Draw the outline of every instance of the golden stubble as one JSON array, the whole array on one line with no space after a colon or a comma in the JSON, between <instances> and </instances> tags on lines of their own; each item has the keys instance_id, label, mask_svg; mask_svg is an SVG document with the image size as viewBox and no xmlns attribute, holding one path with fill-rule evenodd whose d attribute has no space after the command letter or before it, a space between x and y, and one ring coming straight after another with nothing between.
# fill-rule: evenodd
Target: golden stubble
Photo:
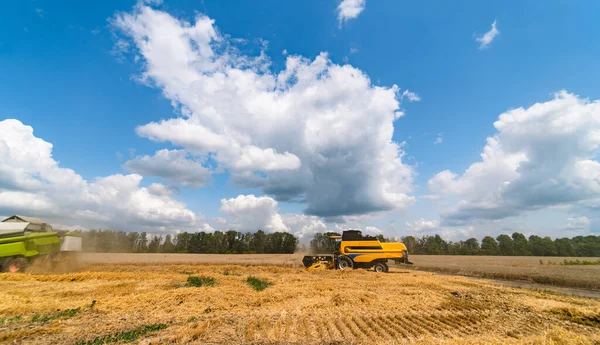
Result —
<instances>
[{"instance_id":1,"label":"golden stubble","mask_svg":"<svg viewBox=\"0 0 600 345\"><path fill-rule=\"evenodd\" d=\"M78 272L57 274L0 274L0 316L4 321L0 326L0 342L47 344L70 344L157 323L167 324L167 328L136 339L140 344L227 344L236 343L259 344L413 344L540 344L590 344L600 341L599 325L600 301L495 285L487 281L408 270L392 266L391 272L386 274L363 270L307 272L301 268L226 264L126 264L90 265ZM214 287L185 287L188 275L211 277L217 281ZM58 318L45 322L31 322L34 315L52 315L62 310L80 308L79 312L71 317ZM274 283L262 291L255 291L245 281L250 275ZM93 308L88 308L93 300L97 301Z\"/></svg>"}]
</instances>

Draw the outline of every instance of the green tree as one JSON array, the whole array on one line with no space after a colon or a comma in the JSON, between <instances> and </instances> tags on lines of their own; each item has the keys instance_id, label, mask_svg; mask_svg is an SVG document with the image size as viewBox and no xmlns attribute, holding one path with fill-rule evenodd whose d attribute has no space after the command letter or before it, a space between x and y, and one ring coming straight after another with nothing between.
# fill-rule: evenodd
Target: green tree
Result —
<instances>
[{"instance_id":1,"label":"green tree","mask_svg":"<svg viewBox=\"0 0 600 345\"><path fill-rule=\"evenodd\" d=\"M557 250L552 239L547 236L542 239L542 240L544 247L544 255L547 256L556 256L557 254Z\"/></svg>"},{"instance_id":2,"label":"green tree","mask_svg":"<svg viewBox=\"0 0 600 345\"><path fill-rule=\"evenodd\" d=\"M329 254L333 252L338 249L335 240L329 237L334 235L339 236L339 233L331 232L327 232L325 233L317 233L311 241L310 244L310 249L311 253L316 254Z\"/></svg>"},{"instance_id":3,"label":"green tree","mask_svg":"<svg viewBox=\"0 0 600 345\"><path fill-rule=\"evenodd\" d=\"M151 253L158 253L161 245L162 238L160 235L157 235L153 236L149 243L148 248L148 252Z\"/></svg>"},{"instance_id":4,"label":"green tree","mask_svg":"<svg viewBox=\"0 0 600 345\"><path fill-rule=\"evenodd\" d=\"M210 252L215 254L224 253L227 244L226 243L227 241L225 233L224 233L220 231L215 231L212 235L210 239L211 239L210 244Z\"/></svg>"},{"instance_id":5,"label":"green tree","mask_svg":"<svg viewBox=\"0 0 600 345\"><path fill-rule=\"evenodd\" d=\"M462 245L463 247L463 242L461 241L457 242L449 242L447 248L447 252L445 252L449 255L459 255L461 251Z\"/></svg>"},{"instance_id":6,"label":"green tree","mask_svg":"<svg viewBox=\"0 0 600 345\"><path fill-rule=\"evenodd\" d=\"M560 239L556 238L554 242L558 257L559 256L575 256L575 251L570 239L566 238L562 238Z\"/></svg>"},{"instance_id":7,"label":"green tree","mask_svg":"<svg viewBox=\"0 0 600 345\"><path fill-rule=\"evenodd\" d=\"M576 256L593 257L600 257L600 236L594 236L590 235L591 236L579 236L572 238L571 242L574 248L575 254Z\"/></svg>"},{"instance_id":8,"label":"green tree","mask_svg":"<svg viewBox=\"0 0 600 345\"><path fill-rule=\"evenodd\" d=\"M502 234L497 237L498 244L499 250L500 255L511 256L509 255L514 255L513 242L512 238L506 234Z\"/></svg>"},{"instance_id":9,"label":"green tree","mask_svg":"<svg viewBox=\"0 0 600 345\"><path fill-rule=\"evenodd\" d=\"M148 252L148 245L147 234L146 232L142 232L139 238L139 240L137 246L137 252L145 253Z\"/></svg>"},{"instance_id":10,"label":"green tree","mask_svg":"<svg viewBox=\"0 0 600 345\"><path fill-rule=\"evenodd\" d=\"M165 253L173 253L175 250L175 246L172 239L172 235L171 234L167 234L165 237L165 239L161 246L160 251L160 252Z\"/></svg>"},{"instance_id":11,"label":"green tree","mask_svg":"<svg viewBox=\"0 0 600 345\"><path fill-rule=\"evenodd\" d=\"M243 253L249 254L253 252L250 251L250 244L253 239L254 235L253 233L249 232L248 232L244 235L243 240L243 245L244 249Z\"/></svg>"},{"instance_id":12,"label":"green tree","mask_svg":"<svg viewBox=\"0 0 600 345\"><path fill-rule=\"evenodd\" d=\"M480 248L480 246L478 240L474 238L470 238L464 242L461 249L461 255L475 255L479 254Z\"/></svg>"},{"instance_id":13,"label":"green tree","mask_svg":"<svg viewBox=\"0 0 600 345\"><path fill-rule=\"evenodd\" d=\"M206 251L203 251L202 245L202 241L205 234L204 232L200 232L198 233L194 233L190 234L189 241L187 248L187 252L190 253L206 253Z\"/></svg>"},{"instance_id":14,"label":"green tree","mask_svg":"<svg viewBox=\"0 0 600 345\"><path fill-rule=\"evenodd\" d=\"M485 236L482 241L481 248L481 253L484 255L498 255L499 253L499 248L498 243L493 237L489 236Z\"/></svg>"},{"instance_id":15,"label":"green tree","mask_svg":"<svg viewBox=\"0 0 600 345\"><path fill-rule=\"evenodd\" d=\"M529 246L531 253L535 256L556 256L557 254L556 248L553 241L548 237L543 238L539 236L535 235L531 235L529 238Z\"/></svg>"},{"instance_id":16,"label":"green tree","mask_svg":"<svg viewBox=\"0 0 600 345\"><path fill-rule=\"evenodd\" d=\"M393 240L389 238L384 237L384 235L383 234L379 234L375 236L378 240L378 241L383 242L393 242Z\"/></svg>"},{"instance_id":17,"label":"green tree","mask_svg":"<svg viewBox=\"0 0 600 345\"><path fill-rule=\"evenodd\" d=\"M412 236L406 236L401 239L402 243L406 246L409 253L412 254L419 254L421 253L421 249L416 238Z\"/></svg>"},{"instance_id":18,"label":"green tree","mask_svg":"<svg viewBox=\"0 0 600 345\"><path fill-rule=\"evenodd\" d=\"M248 250L245 247L245 238L244 240L245 235L239 232L232 230L230 230L225 233L225 238L226 244L225 253L242 253Z\"/></svg>"},{"instance_id":19,"label":"green tree","mask_svg":"<svg viewBox=\"0 0 600 345\"><path fill-rule=\"evenodd\" d=\"M178 233L175 238L175 252L180 253L185 253L190 252L189 249L190 234L186 232L182 233Z\"/></svg>"},{"instance_id":20,"label":"green tree","mask_svg":"<svg viewBox=\"0 0 600 345\"><path fill-rule=\"evenodd\" d=\"M266 245L265 252L271 254L280 253L282 249L283 245L283 233L279 232L274 232L276 233L269 234L267 237L267 241Z\"/></svg>"},{"instance_id":21,"label":"green tree","mask_svg":"<svg viewBox=\"0 0 600 345\"><path fill-rule=\"evenodd\" d=\"M517 232L516 232L512 234L514 255L521 256L526 256L531 255L531 252L530 252L527 238L522 234Z\"/></svg>"},{"instance_id":22,"label":"green tree","mask_svg":"<svg viewBox=\"0 0 600 345\"><path fill-rule=\"evenodd\" d=\"M139 235L140 236L138 232L131 232L127 234L127 251L130 252L136 252L137 250L138 243L139 239Z\"/></svg>"},{"instance_id":23,"label":"green tree","mask_svg":"<svg viewBox=\"0 0 600 345\"><path fill-rule=\"evenodd\" d=\"M258 230L257 232L253 234L252 238L250 240L249 247L249 251L252 253L256 253L261 254L265 252L266 239L266 235L263 230Z\"/></svg>"},{"instance_id":24,"label":"green tree","mask_svg":"<svg viewBox=\"0 0 600 345\"><path fill-rule=\"evenodd\" d=\"M234 231L233 241L232 242L228 242L228 248L227 252L240 254L248 252L248 247L246 239L246 235L240 232ZM229 239L231 236L228 231L228 233L227 234Z\"/></svg>"},{"instance_id":25,"label":"green tree","mask_svg":"<svg viewBox=\"0 0 600 345\"><path fill-rule=\"evenodd\" d=\"M200 232L199 235L199 253L214 253L219 254L223 253L223 248L220 243L216 244L214 234L210 233Z\"/></svg>"},{"instance_id":26,"label":"green tree","mask_svg":"<svg viewBox=\"0 0 600 345\"><path fill-rule=\"evenodd\" d=\"M448 244L437 234L433 236L425 236L422 240L423 242L422 247L425 254L432 255L438 255L445 254L447 251Z\"/></svg>"},{"instance_id":27,"label":"green tree","mask_svg":"<svg viewBox=\"0 0 600 345\"><path fill-rule=\"evenodd\" d=\"M296 251L298 243L298 239L296 237L289 233L285 232L282 233L282 238L281 247L279 253L283 253L292 254Z\"/></svg>"}]
</instances>

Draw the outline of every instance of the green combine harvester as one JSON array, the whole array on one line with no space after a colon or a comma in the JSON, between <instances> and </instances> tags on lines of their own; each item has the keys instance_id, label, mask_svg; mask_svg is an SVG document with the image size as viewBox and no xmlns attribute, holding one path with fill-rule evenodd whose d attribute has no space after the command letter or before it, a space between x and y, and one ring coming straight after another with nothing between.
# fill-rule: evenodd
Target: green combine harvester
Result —
<instances>
[{"instance_id":1,"label":"green combine harvester","mask_svg":"<svg viewBox=\"0 0 600 345\"><path fill-rule=\"evenodd\" d=\"M81 250L82 246L82 240L80 235L72 232L58 231L54 231L50 225L38 219L27 217L14 215L3 220L0 224L0 269L4 272L23 272L31 264L35 261L44 264L49 264L53 267L62 261L66 262L75 260L75 254Z\"/></svg>"}]
</instances>

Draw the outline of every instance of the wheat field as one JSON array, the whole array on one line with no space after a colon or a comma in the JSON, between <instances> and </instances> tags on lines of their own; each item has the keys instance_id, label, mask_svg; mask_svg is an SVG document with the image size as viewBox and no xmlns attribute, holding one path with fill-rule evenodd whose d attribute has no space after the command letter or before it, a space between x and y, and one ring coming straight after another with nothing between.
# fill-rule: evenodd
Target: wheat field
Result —
<instances>
[{"instance_id":1,"label":"wheat field","mask_svg":"<svg viewBox=\"0 0 600 345\"><path fill-rule=\"evenodd\" d=\"M488 256L453 256L420 255L411 257L414 264L413 269L488 278L524 281L535 283L567 287L573 287L600 290L600 265L560 265L565 260L582 260L595 261L599 258L532 257Z\"/></svg>"},{"instance_id":2,"label":"wheat field","mask_svg":"<svg viewBox=\"0 0 600 345\"><path fill-rule=\"evenodd\" d=\"M46 274L39 273L17 274L0 274L0 342L20 344L97 344L129 342L143 344L490 344L597 344L600 340L600 301L551 293L496 285L487 281L404 269L393 266L390 273L377 273L365 270L308 272L299 267L227 264L88 264L77 272ZM214 286L185 286L189 277L213 278ZM263 280L269 284L263 291L257 291L247 282L248 276Z\"/></svg>"}]
</instances>

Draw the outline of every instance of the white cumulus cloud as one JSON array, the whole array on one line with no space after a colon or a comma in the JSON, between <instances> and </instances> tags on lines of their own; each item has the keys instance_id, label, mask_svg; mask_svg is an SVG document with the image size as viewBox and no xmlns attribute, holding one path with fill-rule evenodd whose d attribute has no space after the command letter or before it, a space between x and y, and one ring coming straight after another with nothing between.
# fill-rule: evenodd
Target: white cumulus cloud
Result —
<instances>
[{"instance_id":1,"label":"white cumulus cloud","mask_svg":"<svg viewBox=\"0 0 600 345\"><path fill-rule=\"evenodd\" d=\"M248 231L253 232L259 229L270 232L280 231L281 232L288 232L302 240L310 240L315 233L321 233L329 231L340 231L350 229L364 229L365 233L373 235L381 234L382 230L372 226L364 226L358 222L365 216L358 216L343 217L336 222L330 228L325 220L319 217L311 215L290 213L280 214L277 201L267 196L240 195L235 198L225 199L221 199L221 205L220 212L227 216L228 219L222 218L214 219L222 228L234 229L240 231Z\"/></svg>"},{"instance_id":2,"label":"white cumulus cloud","mask_svg":"<svg viewBox=\"0 0 600 345\"><path fill-rule=\"evenodd\" d=\"M302 214L284 214L282 215L284 223L289 227L291 233L298 237L300 239L306 239L310 240L314 234L318 233L327 232L328 228L324 221L320 217Z\"/></svg>"},{"instance_id":3,"label":"white cumulus cloud","mask_svg":"<svg viewBox=\"0 0 600 345\"><path fill-rule=\"evenodd\" d=\"M364 234L373 236L376 235L382 234L383 232L382 230L376 227L372 226L366 226L364 229Z\"/></svg>"},{"instance_id":4,"label":"white cumulus cloud","mask_svg":"<svg viewBox=\"0 0 600 345\"><path fill-rule=\"evenodd\" d=\"M157 142L168 142L196 155L211 155L220 167L227 169L238 186L258 188L278 201L303 200L308 204L305 213L320 216L359 214L405 207L413 203L412 188L413 168L403 163L402 143L393 142L394 123L402 114L400 103L402 99L419 100L415 94L401 90L396 86L386 87L374 86L364 72L349 65L334 65L325 52L313 59L292 55L287 55L285 68L278 72L273 71L264 50L259 56L245 56L235 48L235 42L217 30L212 19L203 15L197 15L194 22L190 23L144 5L138 5L129 13L119 13L111 20L140 58L142 68L140 78L148 85L155 85L172 103L180 116L148 123L137 128L137 134Z\"/></svg>"},{"instance_id":5,"label":"white cumulus cloud","mask_svg":"<svg viewBox=\"0 0 600 345\"><path fill-rule=\"evenodd\" d=\"M338 6L337 9L338 14L338 18L340 25L344 22L348 21L348 20L357 18L364 9L366 4L366 0L342 0Z\"/></svg>"},{"instance_id":6,"label":"white cumulus cloud","mask_svg":"<svg viewBox=\"0 0 600 345\"><path fill-rule=\"evenodd\" d=\"M491 26L491 29L487 32L481 36L475 38L478 43L480 44L479 49L486 49L492 42L495 38L496 36L500 34L500 32L497 28L496 21L495 19Z\"/></svg>"},{"instance_id":7,"label":"white cumulus cloud","mask_svg":"<svg viewBox=\"0 0 600 345\"><path fill-rule=\"evenodd\" d=\"M411 102L417 102L421 100L421 98L415 93L408 90L405 90L402 94L402 98L406 98Z\"/></svg>"},{"instance_id":8,"label":"white cumulus cloud","mask_svg":"<svg viewBox=\"0 0 600 345\"><path fill-rule=\"evenodd\" d=\"M132 226L152 229L156 231L173 231L177 229L193 229L203 224L202 217L187 209L184 204L173 199L159 185L153 185L148 188L140 186L142 176L135 174L125 175L117 174L98 178L90 182L85 180L73 170L61 167L52 157L52 144L36 137L33 132L33 128L14 119L0 120L0 212L4 214L28 214L58 223L66 220L85 221L96 226L110 226L126 229Z\"/></svg>"},{"instance_id":9,"label":"white cumulus cloud","mask_svg":"<svg viewBox=\"0 0 600 345\"><path fill-rule=\"evenodd\" d=\"M423 218L417 219L419 220L405 222L406 235L415 236L431 236L437 234L446 240L458 240L473 236L476 236L474 226L460 227L446 227L440 226L440 220L427 220Z\"/></svg>"},{"instance_id":10,"label":"white cumulus cloud","mask_svg":"<svg viewBox=\"0 0 600 345\"><path fill-rule=\"evenodd\" d=\"M409 232L414 233L418 233L425 232L438 229L439 227L439 221L432 221L426 220L423 218L420 219L415 221L409 222L410 221L405 222L406 230Z\"/></svg>"},{"instance_id":11,"label":"white cumulus cloud","mask_svg":"<svg viewBox=\"0 0 600 345\"><path fill-rule=\"evenodd\" d=\"M289 232L289 227L283 221L282 217L278 212L278 202L268 197L257 197L253 195L240 195L235 198L226 199L222 199L220 211L225 214L231 219L230 226L238 230L245 231L249 231L253 232L260 229L261 230L272 232L279 232L277 231Z\"/></svg>"},{"instance_id":12,"label":"white cumulus cloud","mask_svg":"<svg viewBox=\"0 0 600 345\"><path fill-rule=\"evenodd\" d=\"M496 220L520 214L522 211L569 205L592 208L600 206L600 164L597 160L600 149L600 102L581 98L564 90L555 94L554 99L525 108L512 109L500 115L494 126L498 132L493 137L488 137L479 162L473 163L462 175L446 170L435 175L428 183L430 191L440 195L458 198L459 202L442 217L445 224L461 224L477 219Z\"/></svg>"},{"instance_id":13,"label":"white cumulus cloud","mask_svg":"<svg viewBox=\"0 0 600 345\"><path fill-rule=\"evenodd\" d=\"M588 229L591 223L590 219L584 216L579 216L581 217L572 217L567 219L567 224L564 229L567 230L584 230Z\"/></svg>"}]
</instances>

